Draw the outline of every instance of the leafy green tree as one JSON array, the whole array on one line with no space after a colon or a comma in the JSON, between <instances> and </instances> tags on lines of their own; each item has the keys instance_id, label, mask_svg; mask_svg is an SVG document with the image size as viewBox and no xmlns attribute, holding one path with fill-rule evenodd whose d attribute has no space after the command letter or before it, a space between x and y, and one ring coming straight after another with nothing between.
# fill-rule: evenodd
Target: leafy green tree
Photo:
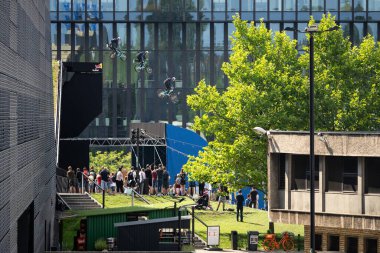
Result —
<instances>
[{"instance_id":1,"label":"leafy green tree","mask_svg":"<svg viewBox=\"0 0 380 253\"><path fill-rule=\"evenodd\" d=\"M194 119L194 129L202 132L210 139L209 146L199 153L199 157L191 157L184 167L195 180L228 184L233 189L252 184L265 189L266 175L266 139L255 134L252 129L258 125L266 129L297 130L308 130L309 96L309 48L304 46L304 52L300 55L296 48L297 42L291 39L283 32L274 33L267 29L264 23L256 24L246 22L235 16L234 23L236 30L231 38L233 47L229 62L223 64L222 69L228 78L230 85L225 91L220 92L213 86L201 81L196 88L194 95L188 96L187 101L191 108L202 113ZM379 83L380 79L380 51L372 36L368 35L358 47L352 45L349 39L343 36L343 30L315 34L315 121L317 130L341 131L378 130L380 125L379 113L380 105ZM333 17L329 15L321 20L318 28L325 30L336 25ZM310 24L315 22L311 19Z\"/></svg>"},{"instance_id":2,"label":"leafy green tree","mask_svg":"<svg viewBox=\"0 0 380 253\"><path fill-rule=\"evenodd\" d=\"M126 153L123 151L119 151L115 150L113 151L106 151L102 152L102 151L91 152L89 153L90 159L90 167L92 166L96 169L94 170L99 170L103 167L107 167L110 171L111 172L117 172L117 171L120 166L129 167L131 164L131 153Z\"/></svg>"}]
</instances>

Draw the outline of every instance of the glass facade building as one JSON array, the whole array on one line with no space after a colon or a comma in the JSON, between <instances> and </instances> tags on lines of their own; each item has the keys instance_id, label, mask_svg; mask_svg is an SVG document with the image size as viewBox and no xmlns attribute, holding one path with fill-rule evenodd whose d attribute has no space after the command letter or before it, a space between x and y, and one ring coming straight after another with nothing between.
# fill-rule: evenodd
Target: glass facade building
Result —
<instances>
[{"instance_id":1,"label":"glass facade building","mask_svg":"<svg viewBox=\"0 0 380 253\"><path fill-rule=\"evenodd\" d=\"M221 89L228 87L228 81L221 70L222 63L228 60L231 47L229 36L233 31L232 18L237 12L243 20L258 21L263 18L268 28L278 32L286 27L293 27L304 30L311 15L317 20L321 18L323 13L329 12L335 16L338 23L354 44L358 44L368 32L377 40L379 36L380 10L380 0L50 0L51 31L53 58L65 61L103 61L103 111L83 133L81 137L127 137L131 122L168 122L175 125L186 127L192 122L195 114L186 104L186 96L191 93L198 82L203 79ZM162 80L172 76L176 77L176 88L180 93L180 103L175 105L157 97L157 90L163 87ZM135 73L133 59L140 50L150 50L149 61L153 70L152 74ZM112 37L121 37L121 49L127 54L127 60L110 59L110 51L105 47ZM294 32L287 32L291 37L299 40L299 50L307 43L305 35Z\"/></svg>"}]
</instances>

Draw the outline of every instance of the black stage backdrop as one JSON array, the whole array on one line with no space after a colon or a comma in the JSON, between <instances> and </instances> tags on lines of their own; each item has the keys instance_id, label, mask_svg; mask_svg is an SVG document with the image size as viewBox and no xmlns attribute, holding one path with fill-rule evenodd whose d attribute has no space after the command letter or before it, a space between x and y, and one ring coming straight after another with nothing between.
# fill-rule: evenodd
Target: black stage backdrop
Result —
<instances>
[{"instance_id":1,"label":"black stage backdrop","mask_svg":"<svg viewBox=\"0 0 380 253\"><path fill-rule=\"evenodd\" d=\"M102 63L76 63L68 62L63 64L63 80L61 108L60 136L59 151L59 167L65 169L70 165L75 169L82 168L89 165L89 141L77 141L61 140L67 138L76 138L87 127L92 120L102 112Z\"/></svg>"}]
</instances>

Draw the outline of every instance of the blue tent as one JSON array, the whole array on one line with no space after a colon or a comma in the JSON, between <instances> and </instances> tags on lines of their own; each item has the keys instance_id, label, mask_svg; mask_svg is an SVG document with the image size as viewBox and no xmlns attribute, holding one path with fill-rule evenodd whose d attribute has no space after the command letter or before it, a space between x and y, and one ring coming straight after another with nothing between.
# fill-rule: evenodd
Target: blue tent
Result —
<instances>
[{"instance_id":1,"label":"blue tent","mask_svg":"<svg viewBox=\"0 0 380 253\"><path fill-rule=\"evenodd\" d=\"M197 156L199 151L204 147L208 145L207 141L200 136L196 133L187 129L178 127L172 125L166 124L166 141L167 145L166 154L166 161L167 169L170 175L170 184L174 184L175 175L179 173L184 164L188 161L188 155Z\"/></svg>"},{"instance_id":2,"label":"blue tent","mask_svg":"<svg viewBox=\"0 0 380 253\"><path fill-rule=\"evenodd\" d=\"M199 151L209 144L200 136L196 133L190 130L183 128L177 127L166 123L166 142L167 146L166 151L166 163L167 169L170 175L170 184L174 184L175 175L179 173L184 164L188 161L188 155L197 156ZM265 208L263 198L264 200L264 193L258 189L259 197L259 208L261 209ZM245 199L250 191L250 187L246 187L242 189ZM232 197L232 201L234 201L234 197Z\"/></svg>"}]
</instances>

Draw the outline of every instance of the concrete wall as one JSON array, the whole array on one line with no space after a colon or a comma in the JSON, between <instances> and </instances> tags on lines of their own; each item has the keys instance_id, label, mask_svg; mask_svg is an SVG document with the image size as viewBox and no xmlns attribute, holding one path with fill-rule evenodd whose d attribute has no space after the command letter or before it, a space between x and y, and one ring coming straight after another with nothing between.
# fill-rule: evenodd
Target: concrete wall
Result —
<instances>
[{"instance_id":1,"label":"concrete wall","mask_svg":"<svg viewBox=\"0 0 380 253\"><path fill-rule=\"evenodd\" d=\"M43 252L50 241L49 230L53 232L53 226L55 202L55 150L52 84L51 77L50 25L49 14L49 0L0 0L0 7L0 118L0 252L8 253L18 252L17 243L18 230L17 221L30 204L34 202L34 248L34 252ZM44 239L47 232L47 240Z\"/></svg>"},{"instance_id":2,"label":"concrete wall","mask_svg":"<svg viewBox=\"0 0 380 253\"><path fill-rule=\"evenodd\" d=\"M380 216L380 199L379 195L374 195L376 194L371 195L369 194L365 194L364 196L365 210L365 214L370 215L375 215Z\"/></svg>"},{"instance_id":3,"label":"concrete wall","mask_svg":"<svg viewBox=\"0 0 380 253\"><path fill-rule=\"evenodd\" d=\"M314 139L315 147L315 155L356 156L380 157L380 133L369 134L358 134L346 135L338 133L324 133L322 138L316 134ZM271 131L271 136L268 141L269 143L269 153L310 154L309 147L309 136L307 132L288 133Z\"/></svg>"},{"instance_id":4,"label":"concrete wall","mask_svg":"<svg viewBox=\"0 0 380 253\"><path fill-rule=\"evenodd\" d=\"M335 213L356 214L362 214L361 209L361 204L358 198L358 194L354 193L336 193L326 192L325 195L325 211L331 213ZM378 201L380 201L380 196L377 197Z\"/></svg>"}]
</instances>

